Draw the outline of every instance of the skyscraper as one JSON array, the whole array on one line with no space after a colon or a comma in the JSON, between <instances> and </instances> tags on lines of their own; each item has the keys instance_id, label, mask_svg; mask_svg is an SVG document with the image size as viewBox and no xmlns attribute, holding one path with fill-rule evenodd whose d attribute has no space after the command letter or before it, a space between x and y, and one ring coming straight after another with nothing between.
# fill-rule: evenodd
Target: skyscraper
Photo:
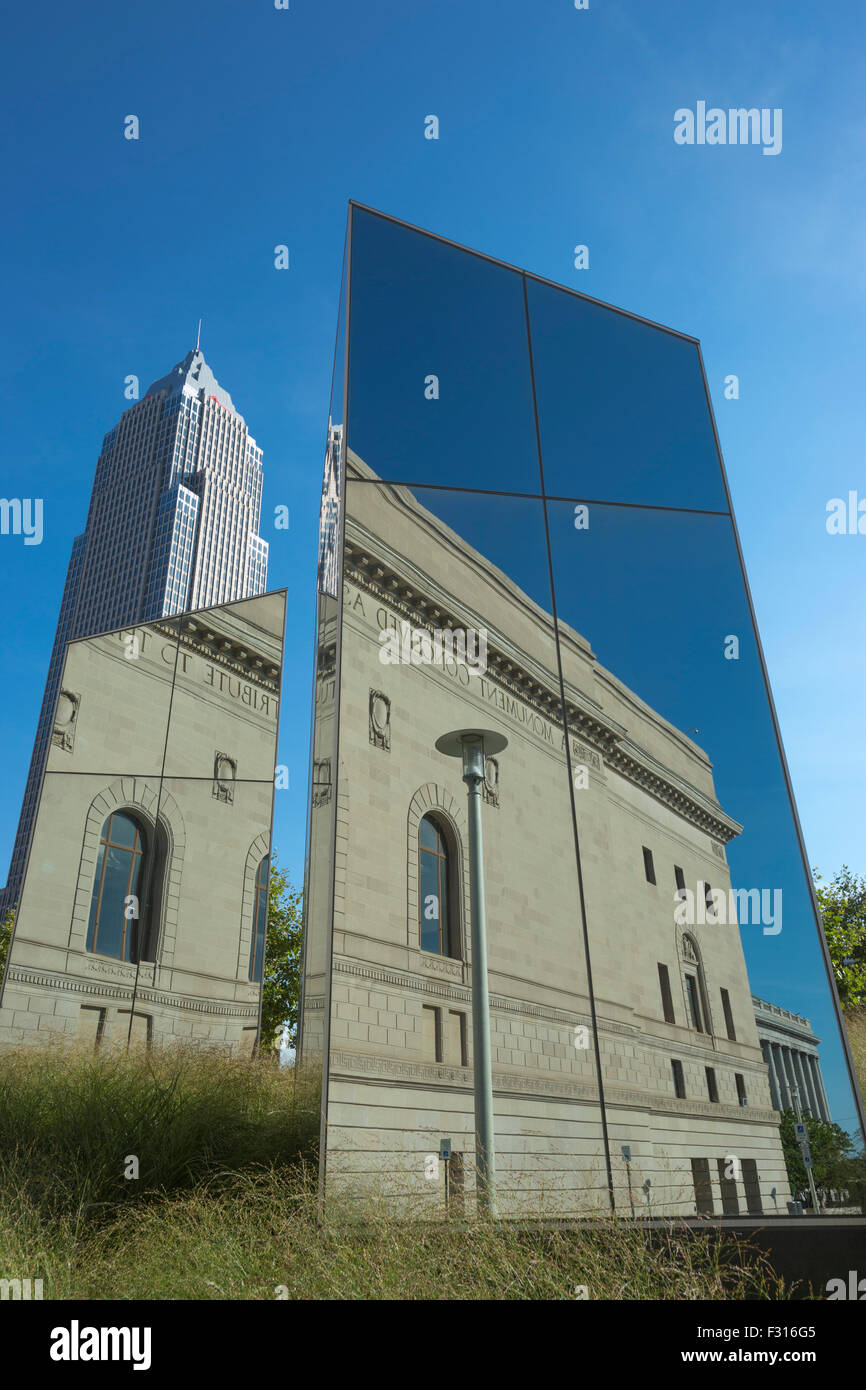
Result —
<instances>
[{"instance_id":1,"label":"skyscraper","mask_svg":"<svg viewBox=\"0 0 866 1390\"><path fill-rule=\"evenodd\" d=\"M321 593L337 598L339 578L337 559L338 550L339 504L342 488L342 449L343 427L329 421L320 513L319 560L318 586Z\"/></svg>"},{"instance_id":2,"label":"skyscraper","mask_svg":"<svg viewBox=\"0 0 866 1390\"><path fill-rule=\"evenodd\" d=\"M197 346L165 376L156 381L105 436L96 469L85 531L74 539L7 885L2 894L3 909L17 901L50 738L67 641L181 612L260 595L266 589L268 545L259 535L263 454Z\"/></svg>"}]
</instances>

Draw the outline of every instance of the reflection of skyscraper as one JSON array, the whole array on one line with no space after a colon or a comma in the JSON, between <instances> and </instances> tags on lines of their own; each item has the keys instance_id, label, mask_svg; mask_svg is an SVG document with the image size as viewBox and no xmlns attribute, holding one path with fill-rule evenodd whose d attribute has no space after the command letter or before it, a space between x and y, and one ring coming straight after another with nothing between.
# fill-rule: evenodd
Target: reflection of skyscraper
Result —
<instances>
[{"instance_id":1,"label":"reflection of skyscraper","mask_svg":"<svg viewBox=\"0 0 866 1390\"><path fill-rule=\"evenodd\" d=\"M266 589L268 545L259 535L263 455L197 346L123 415L105 437L97 464L85 530L73 543L31 763L3 903L11 906L19 893L43 770L51 735L66 642L70 640L180 612L258 595Z\"/></svg>"},{"instance_id":2,"label":"reflection of skyscraper","mask_svg":"<svg viewBox=\"0 0 866 1390\"><path fill-rule=\"evenodd\" d=\"M343 426L329 422L320 514L319 564L318 584L319 592L337 598L338 570L337 559L339 514L341 483Z\"/></svg>"}]
</instances>

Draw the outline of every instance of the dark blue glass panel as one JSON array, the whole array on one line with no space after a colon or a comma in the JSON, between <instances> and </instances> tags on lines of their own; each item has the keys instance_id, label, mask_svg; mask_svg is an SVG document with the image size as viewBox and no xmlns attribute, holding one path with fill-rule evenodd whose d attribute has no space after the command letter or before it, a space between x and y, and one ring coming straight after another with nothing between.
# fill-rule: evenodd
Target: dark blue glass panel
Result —
<instances>
[{"instance_id":1,"label":"dark blue glass panel","mask_svg":"<svg viewBox=\"0 0 866 1390\"><path fill-rule=\"evenodd\" d=\"M538 494L540 487L522 275L376 215L354 208L352 222L348 447L383 479Z\"/></svg>"},{"instance_id":2,"label":"dark blue glass panel","mask_svg":"<svg viewBox=\"0 0 866 1390\"><path fill-rule=\"evenodd\" d=\"M727 511L727 503L697 346L693 341L528 277L527 282L534 370L545 485L547 495Z\"/></svg>"}]
</instances>

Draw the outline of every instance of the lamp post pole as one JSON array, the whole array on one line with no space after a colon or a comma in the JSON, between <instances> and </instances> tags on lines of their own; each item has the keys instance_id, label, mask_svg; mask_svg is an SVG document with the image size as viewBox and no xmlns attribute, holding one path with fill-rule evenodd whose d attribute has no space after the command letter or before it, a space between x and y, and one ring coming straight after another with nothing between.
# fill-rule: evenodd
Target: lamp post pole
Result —
<instances>
[{"instance_id":1,"label":"lamp post pole","mask_svg":"<svg viewBox=\"0 0 866 1390\"><path fill-rule=\"evenodd\" d=\"M804 1128L805 1139L800 1140L801 1153L802 1152L813 1203L813 1211L815 1215L823 1214L819 1202L811 1162L811 1155L808 1140L808 1131ZM794 1081L791 1086L797 1125L804 1125L801 1109L798 1083Z\"/></svg>"},{"instance_id":2,"label":"lamp post pole","mask_svg":"<svg viewBox=\"0 0 866 1390\"><path fill-rule=\"evenodd\" d=\"M444 736L436 741L438 751L462 758L463 780L467 787L468 802L470 890L474 1097L476 1140L476 1163L479 1210L492 1217L497 1216L491 1044L486 929L486 908L484 882L482 818L481 809L486 756L501 751L507 744L505 737L492 731L462 730Z\"/></svg>"},{"instance_id":3,"label":"lamp post pole","mask_svg":"<svg viewBox=\"0 0 866 1390\"><path fill-rule=\"evenodd\" d=\"M481 807L481 785L484 779L483 745L479 742L464 761L464 779L468 793L472 962L472 997L475 1080L475 1110L478 1169L483 1206L491 1216L496 1216L495 1147L494 1134L489 998L486 933L486 907L483 874L483 845Z\"/></svg>"}]
</instances>

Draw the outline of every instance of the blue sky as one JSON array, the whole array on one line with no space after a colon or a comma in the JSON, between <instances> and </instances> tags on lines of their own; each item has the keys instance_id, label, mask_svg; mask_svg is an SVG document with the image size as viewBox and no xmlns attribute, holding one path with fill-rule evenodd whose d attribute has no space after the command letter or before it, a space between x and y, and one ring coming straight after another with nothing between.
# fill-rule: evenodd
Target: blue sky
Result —
<instances>
[{"instance_id":1,"label":"blue sky","mask_svg":"<svg viewBox=\"0 0 866 1390\"><path fill-rule=\"evenodd\" d=\"M291 870L301 876L317 509L347 199L351 197L700 338L755 602L810 858L827 875L844 862L865 872L862 717L866 632L862 591L866 536L828 536L825 503L866 485L863 463L863 152L866 147L866 15L858 3L664 4L514 0L294 1L282 12L269 0L213 0L204 8L152 0L144 9L99 1L80 8L52 1L6 15L2 63L4 195L1 495L44 498L46 532L39 547L0 535L6 772L0 815L0 859L10 852L71 540L83 526L101 437L125 409L124 378L135 372L144 390L191 347L200 315L205 355L265 452L264 530L271 543L270 585L289 587L289 656L281 758L290 767L291 789L277 794L276 846ZM674 144L674 111L697 104L783 108L783 151ZM268 523L279 503L292 510L287 534ZM290 246L290 270L274 270L274 245ZM589 270L573 269L574 244L589 246ZM122 138L126 115L140 117L140 140ZM740 376L740 399L724 400L726 374ZM424 118L439 116L440 140L424 140Z\"/></svg>"}]
</instances>

